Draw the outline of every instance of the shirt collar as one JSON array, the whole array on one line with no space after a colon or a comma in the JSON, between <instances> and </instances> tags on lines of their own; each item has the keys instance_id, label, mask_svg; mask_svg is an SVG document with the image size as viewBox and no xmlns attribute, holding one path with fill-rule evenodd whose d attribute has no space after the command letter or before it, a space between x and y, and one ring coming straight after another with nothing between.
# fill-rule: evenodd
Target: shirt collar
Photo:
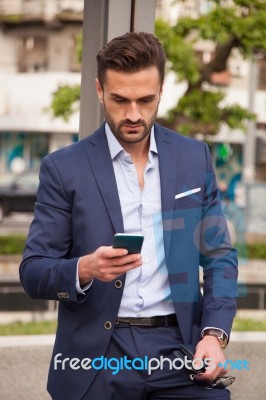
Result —
<instances>
[{"instance_id":1,"label":"shirt collar","mask_svg":"<svg viewBox=\"0 0 266 400\"><path fill-rule=\"evenodd\" d=\"M105 131L107 139L109 149L112 160L120 153L122 152L126 153L124 149L112 132L110 127L106 122L105 127ZM158 154L158 152L154 134L154 126L152 126L150 137L150 138L149 159L152 152Z\"/></svg>"}]
</instances>

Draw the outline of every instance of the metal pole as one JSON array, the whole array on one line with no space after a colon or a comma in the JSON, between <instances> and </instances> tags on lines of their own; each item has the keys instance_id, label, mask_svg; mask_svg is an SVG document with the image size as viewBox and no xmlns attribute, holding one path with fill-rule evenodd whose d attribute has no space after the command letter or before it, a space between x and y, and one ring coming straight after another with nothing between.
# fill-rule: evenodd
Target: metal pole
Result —
<instances>
[{"instance_id":1,"label":"metal pole","mask_svg":"<svg viewBox=\"0 0 266 400\"><path fill-rule=\"evenodd\" d=\"M155 27L155 20L156 4L156 0L135 0L135 5L134 26L134 30L135 32L139 32L144 31L150 33L154 33Z\"/></svg>"},{"instance_id":2,"label":"metal pole","mask_svg":"<svg viewBox=\"0 0 266 400\"><path fill-rule=\"evenodd\" d=\"M97 75L96 64L95 58L100 48L106 43L107 37L107 26L108 0L84 0L83 38L82 59L81 91L80 112L80 138L85 137L94 131L99 126L103 119L102 110L98 103L98 100L95 89L95 79Z\"/></svg>"}]
</instances>

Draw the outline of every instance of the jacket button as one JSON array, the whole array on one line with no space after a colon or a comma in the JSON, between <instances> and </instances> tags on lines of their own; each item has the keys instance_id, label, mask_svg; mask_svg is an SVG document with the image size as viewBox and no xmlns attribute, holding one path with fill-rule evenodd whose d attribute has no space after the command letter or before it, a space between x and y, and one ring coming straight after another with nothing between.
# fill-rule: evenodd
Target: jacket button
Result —
<instances>
[{"instance_id":1,"label":"jacket button","mask_svg":"<svg viewBox=\"0 0 266 400\"><path fill-rule=\"evenodd\" d=\"M110 321L106 321L104 324L105 329L109 330L110 329L112 328L112 323Z\"/></svg>"},{"instance_id":2,"label":"jacket button","mask_svg":"<svg viewBox=\"0 0 266 400\"><path fill-rule=\"evenodd\" d=\"M116 280L115 283L115 287L117 288L121 288L122 286L122 281L120 280Z\"/></svg>"}]
</instances>

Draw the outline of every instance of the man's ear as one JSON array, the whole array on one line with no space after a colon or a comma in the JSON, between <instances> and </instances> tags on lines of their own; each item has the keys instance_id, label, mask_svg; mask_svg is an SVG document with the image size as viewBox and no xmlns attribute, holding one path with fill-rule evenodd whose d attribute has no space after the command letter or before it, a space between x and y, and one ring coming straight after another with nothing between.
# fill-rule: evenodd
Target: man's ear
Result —
<instances>
[{"instance_id":1,"label":"man's ear","mask_svg":"<svg viewBox=\"0 0 266 400\"><path fill-rule=\"evenodd\" d=\"M96 90L100 103L103 104L103 91L98 79L97 77L95 80L96 86Z\"/></svg>"}]
</instances>

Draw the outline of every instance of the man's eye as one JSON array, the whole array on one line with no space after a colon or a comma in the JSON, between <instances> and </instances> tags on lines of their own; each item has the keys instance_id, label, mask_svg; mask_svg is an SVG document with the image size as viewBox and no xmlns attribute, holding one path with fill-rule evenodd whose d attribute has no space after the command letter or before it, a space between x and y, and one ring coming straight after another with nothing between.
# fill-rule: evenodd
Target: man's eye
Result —
<instances>
[{"instance_id":1,"label":"man's eye","mask_svg":"<svg viewBox=\"0 0 266 400\"><path fill-rule=\"evenodd\" d=\"M124 103L127 101L124 99L116 98L115 101L117 103Z\"/></svg>"},{"instance_id":2,"label":"man's eye","mask_svg":"<svg viewBox=\"0 0 266 400\"><path fill-rule=\"evenodd\" d=\"M144 98L146 99L141 99L141 102L144 103L149 103L153 101L153 98Z\"/></svg>"}]
</instances>

